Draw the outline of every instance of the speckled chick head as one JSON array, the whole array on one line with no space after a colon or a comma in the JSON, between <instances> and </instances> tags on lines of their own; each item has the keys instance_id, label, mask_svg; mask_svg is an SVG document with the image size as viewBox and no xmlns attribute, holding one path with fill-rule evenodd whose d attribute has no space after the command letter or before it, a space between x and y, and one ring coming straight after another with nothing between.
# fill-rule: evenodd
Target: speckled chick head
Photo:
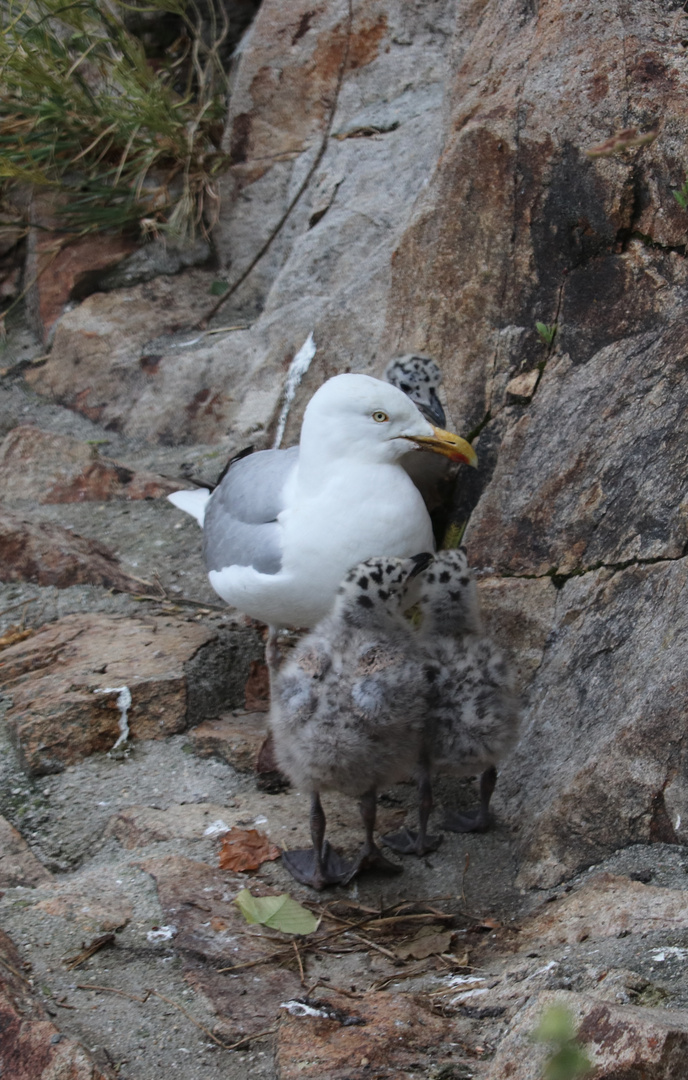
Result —
<instances>
[{"instance_id":1,"label":"speckled chick head","mask_svg":"<svg viewBox=\"0 0 688 1080\"><path fill-rule=\"evenodd\" d=\"M408 395L430 422L441 428L446 427L446 417L438 395L438 389L442 382L442 374L436 362L428 356L414 354L407 354L390 360L383 375L386 381L398 388Z\"/></svg>"},{"instance_id":2,"label":"speckled chick head","mask_svg":"<svg viewBox=\"0 0 688 1080\"><path fill-rule=\"evenodd\" d=\"M387 557L375 557L359 564L347 573L338 589L333 614L334 618L342 618L351 625L366 627L386 622L392 617L400 615L407 592L413 580L432 560L431 553L423 553L409 558Z\"/></svg>"},{"instance_id":3,"label":"speckled chick head","mask_svg":"<svg viewBox=\"0 0 688 1080\"><path fill-rule=\"evenodd\" d=\"M482 629L476 583L469 566L464 548L439 551L419 580L420 588L418 607L422 616L420 631L423 636L438 634L451 636L469 633L480 633Z\"/></svg>"}]
</instances>

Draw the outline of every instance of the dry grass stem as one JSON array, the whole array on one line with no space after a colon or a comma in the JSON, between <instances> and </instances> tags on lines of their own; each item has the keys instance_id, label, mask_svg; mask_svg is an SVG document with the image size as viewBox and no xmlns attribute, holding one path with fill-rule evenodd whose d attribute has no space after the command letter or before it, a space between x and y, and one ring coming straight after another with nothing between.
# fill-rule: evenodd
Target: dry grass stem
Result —
<instances>
[{"instance_id":1,"label":"dry grass stem","mask_svg":"<svg viewBox=\"0 0 688 1080\"><path fill-rule=\"evenodd\" d=\"M300 981L302 986L306 986L305 981L304 968L296 941L292 942L298 965L300 974Z\"/></svg>"},{"instance_id":2,"label":"dry grass stem","mask_svg":"<svg viewBox=\"0 0 688 1080\"><path fill-rule=\"evenodd\" d=\"M65 961L65 965L68 970L73 970L84 962L93 955L102 949L115 943L115 937L114 933L108 933L92 941L89 945L85 947L74 957L70 958Z\"/></svg>"},{"instance_id":3,"label":"dry grass stem","mask_svg":"<svg viewBox=\"0 0 688 1080\"><path fill-rule=\"evenodd\" d=\"M122 996L142 1004L145 1003L150 995L150 991L146 991L145 996L142 998L129 992L124 991L117 988L93 984L76 984L76 989L99 992L107 992Z\"/></svg>"}]
</instances>

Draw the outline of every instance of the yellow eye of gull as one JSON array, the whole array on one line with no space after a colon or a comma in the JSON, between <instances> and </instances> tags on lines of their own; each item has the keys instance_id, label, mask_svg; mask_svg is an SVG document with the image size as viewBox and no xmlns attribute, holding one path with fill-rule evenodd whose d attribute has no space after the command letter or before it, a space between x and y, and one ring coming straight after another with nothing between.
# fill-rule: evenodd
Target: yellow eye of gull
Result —
<instances>
[{"instance_id":1,"label":"yellow eye of gull","mask_svg":"<svg viewBox=\"0 0 688 1080\"><path fill-rule=\"evenodd\" d=\"M384 411L378 410L372 414L372 418L379 423L387 422L389 419L388 415Z\"/></svg>"}]
</instances>

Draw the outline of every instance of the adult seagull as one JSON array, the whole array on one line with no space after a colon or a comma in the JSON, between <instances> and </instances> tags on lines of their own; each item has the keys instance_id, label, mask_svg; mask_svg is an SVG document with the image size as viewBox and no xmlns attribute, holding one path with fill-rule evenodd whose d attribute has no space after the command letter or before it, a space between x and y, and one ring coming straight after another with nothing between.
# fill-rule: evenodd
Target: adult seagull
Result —
<instances>
[{"instance_id":1,"label":"adult seagull","mask_svg":"<svg viewBox=\"0 0 688 1080\"><path fill-rule=\"evenodd\" d=\"M421 495L398 461L412 449L425 449L475 466L477 455L466 441L431 424L401 389L361 374L343 374L326 381L314 395L306 408L298 448L261 451L235 461L211 496L207 490L174 493L168 497L179 508L193 514L204 528L204 553L212 587L229 604L272 627L312 627L330 610L339 584L347 570L359 562L376 555L407 557L434 548L431 523Z\"/></svg>"}]
</instances>

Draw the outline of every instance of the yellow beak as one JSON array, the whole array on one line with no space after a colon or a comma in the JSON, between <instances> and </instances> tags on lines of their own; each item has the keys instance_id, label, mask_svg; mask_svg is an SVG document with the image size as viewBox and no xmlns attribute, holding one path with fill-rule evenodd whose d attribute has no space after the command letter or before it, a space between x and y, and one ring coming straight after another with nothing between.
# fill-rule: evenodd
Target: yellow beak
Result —
<instances>
[{"instance_id":1,"label":"yellow beak","mask_svg":"<svg viewBox=\"0 0 688 1080\"><path fill-rule=\"evenodd\" d=\"M453 461L461 461L477 468L478 460L477 455L470 444L462 438L450 432L437 428L433 428L433 436L404 436L421 448L438 453L449 458Z\"/></svg>"}]
</instances>

